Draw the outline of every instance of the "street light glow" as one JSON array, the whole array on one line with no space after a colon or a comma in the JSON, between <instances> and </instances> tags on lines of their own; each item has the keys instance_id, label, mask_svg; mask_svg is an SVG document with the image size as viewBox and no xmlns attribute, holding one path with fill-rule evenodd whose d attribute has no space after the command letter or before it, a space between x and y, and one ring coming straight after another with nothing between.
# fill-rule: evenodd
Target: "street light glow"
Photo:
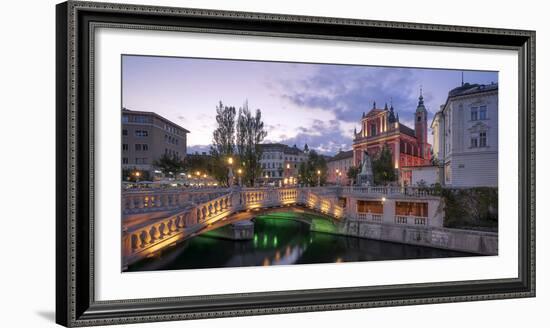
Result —
<instances>
[{"instance_id":1,"label":"street light glow","mask_svg":"<svg viewBox=\"0 0 550 328\"><path fill-rule=\"evenodd\" d=\"M231 165L233 164L233 159L234 158L230 157L228 159L228 164Z\"/></svg>"}]
</instances>

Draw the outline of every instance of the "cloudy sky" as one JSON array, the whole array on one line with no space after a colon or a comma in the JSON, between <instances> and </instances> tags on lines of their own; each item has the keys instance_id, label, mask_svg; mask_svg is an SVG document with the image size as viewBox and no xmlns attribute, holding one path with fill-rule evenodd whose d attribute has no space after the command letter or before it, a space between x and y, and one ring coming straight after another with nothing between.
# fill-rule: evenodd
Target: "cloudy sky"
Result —
<instances>
[{"instance_id":1,"label":"cloudy sky","mask_svg":"<svg viewBox=\"0 0 550 328\"><path fill-rule=\"evenodd\" d=\"M261 109L268 134L265 142L280 142L301 147L306 143L320 152L331 155L339 151L351 149L353 129L358 128L362 112L369 112L375 100L378 108L391 103L399 114L401 122L413 128L413 114L416 107L421 85L428 113L428 125L441 104L445 102L448 91L460 85L462 71L451 70L362 66L202 59L141 56L123 56L122 82L123 92L123 106L132 110L153 111L189 130L188 141L188 152L207 151L215 128L215 109L220 100L226 105L239 107L247 100L251 109ZM498 82L498 72L464 71L464 81L471 83L485 83Z\"/></svg>"}]
</instances>

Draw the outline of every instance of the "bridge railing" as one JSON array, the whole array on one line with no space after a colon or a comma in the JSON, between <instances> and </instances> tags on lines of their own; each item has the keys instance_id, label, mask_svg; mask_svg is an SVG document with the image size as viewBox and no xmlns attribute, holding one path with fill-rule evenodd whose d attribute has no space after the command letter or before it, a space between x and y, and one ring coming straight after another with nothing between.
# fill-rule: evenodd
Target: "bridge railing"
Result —
<instances>
[{"instance_id":1,"label":"bridge railing","mask_svg":"<svg viewBox=\"0 0 550 328\"><path fill-rule=\"evenodd\" d=\"M341 188L341 192L345 194L360 194L385 195L390 196L394 195L399 196L422 197L437 196L437 192L435 189L427 188L410 187L388 186L346 186Z\"/></svg>"},{"instance_id":2,"label":"bridge railing","mask_svg":"<svg viewBox=\"0 0 550 328\"><path fill-rule=\"evenodd\" d=\"M383 214L373 213L357 212L356 215L356 219L364 221L380 223L382 223L383 218Z\"/></svg>"},{"instance_id":3,"label":"bridge railing","mask_svg":"<svg viewBox=\"0 0 550 328\"><path fill-rule=\"evenodd\" d=\"M234 193L229 193L197 205L191 209L187 209L167 217L153 220L146 223L132 226L124 227L122 239L123 241L123 265L127 265L133 262L157 251L201 229L207 224L214 222L229 215L234 212Z\"/></svg>"},{"instance_id":4,"label":"bridge railing","mask_svg":"<svg viewBox=\"0 0 550 328\"><path fill-rule=\"evenodd\" d=\"M319 188L248 188L240 191L239 202L241 206L241 210L276 206L296 204L301 204L318 211L332 216L339 219L343 217L345 212L343 208L339 206L336 197L336 193L333 191L328 192L325 190L324 194L318 194Z\"/></svg>"},{"instance_id":5,"label":"bridge railing","mask_svg":"<svg viewBox=\"0 0 550 328\"><path fill-rule=\"evenodd\" d=\"M140 190L124 190L122 193L122 215L171 210L181 208L189 204L205 202L228 192L230 189L221 189L203 190L168 190L162 189Z\"/></svg>"},{"instance_id":6,"label":"bridge railing","mask_svg":"<svg viewBox=\"0 0 550 328\"><path fill-rule=\"evenodd\" d=\"M411 225L421 225L428 226L429 224L429 219L428 217L405 215L395 215L394 219L394 223L396 224Z\"/></svg>"},{"instance_id":7,"label":"bridge railing","mask_svg":"<svg viewBox=\"0 0 550 328\"><path fill-rule=\"evenodd\" d=\"M319 195L314 192L310 191L304 191L303 194L304 200L304 204L309 207L322 213L330 215L338 219L342 219L345 213L344 208L338 205L336 197L330 197Z\"/></svg>"}]
</instances>

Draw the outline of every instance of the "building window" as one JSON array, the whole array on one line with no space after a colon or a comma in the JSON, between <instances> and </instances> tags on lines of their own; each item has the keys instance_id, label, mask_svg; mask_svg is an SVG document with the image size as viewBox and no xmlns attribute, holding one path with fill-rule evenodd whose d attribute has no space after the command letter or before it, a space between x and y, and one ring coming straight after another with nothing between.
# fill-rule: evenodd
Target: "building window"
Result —
<instances>
[{"instance_id":1,"label":"building window","mask_svg":"<svg viewBox=\"0 0 550 328\"><path fill-rule=\"evenodd\" d=\"M125 136L129 135L128 134L128 130L127 129L123 129L122 131L122 135Z\"/></svg>"},{"instance_id":2,"label":"building window","mask_svg":"<svg viewBox=\"0 0 550 328\"><path fill-rule=\"evenodd\" d=\"M487 136L486 132L480 132L479 135L479 146L482 147L487 147Z\"/></svg>"},{"instance_id":3,"label":"building window","mask_svg":"<svg viewBox=\"0 0 550 328\"><path fill-rule=\"evenodd\" d=\"M478 146L478 141L477 137L472 137L471 140L470 148L477 148Z\"/></svg>"},{"instance_id":4,"label":"building window","mask_svg":"<svg viewBox=\"0 0 550 328\"><path fill-rule=\"evenodd\" d=\"M376 125L374 124L372 124L371 127L370 135L373 136L377 135L376 134Z\"/></svg>"},{"instance_id":5,"label":"building window","mask_svg":"<svg viewBox=\"0 0 550 328\"><path fill-rule=\"evenodd\" d=\"M128 151L128 144L122 144L122 150L124 151Z\"/></svg>"},{"instance_id":6,"label":"building window","mask_svg":"<svg viewBox=\"0 0 550 328\"><path fill-rule=\"evenodd\" d=\"M471 110L471 121L477 121L478 119L478 107L472 107Z\"/></svg>"},{"instance_id":7,"label":"building window","mask_svg":"<svg viewBox=\"0 0 550 328\"><path fill-rule=\"evenodd\" d=\"M146 144L135 144L135 150L138 151L147 151L148 149L148 145Z\"/></svg>"},{"instance_id":8,"label":"building window","mask_svg":"<svg viewBox=\"0 0 550 328\"><path fill-rule=\"evenodd\" d=\"M136 130L135 132L135 136L138 137L148 137L148 131L146 130Z\"/></svg>"},{"instance_id":9,"label":"building window","mask_svg":"<svg viewBox=\"0 0 550 328\"><path fill-rule=\"evenodd\" d=\"M127 157L123 157L122 160L122 164L128 164L128 158Z\"/></svg>"},{"instance_id":10,"label":"building window","mask_svg":"<svg viewBox=\"0 0 550 328\"><path fill-rule=\"evenodd\" d=\"M487 106L480 106L479 109L479 119L482 120L486 120L487 118Z\"/></svg>"},{"instance_id":11,"label":"building window","mask_svg":"<svg viewBox=\"0 0 550 328\"><path fill-rule=\"evenodd\" d=\"M139 115L141 116L136 116L135 118L135 122L140 123L148 123L149 121L148 117L146 116L145 116Z\"/></svg>"},{"instance_id":12,"label":"building window","mask_svg":"<svg viewBox=\"0 0 550 328\"><path fill-rule=\"evenodd\" d=\"M123 115L122 117L122 121L123 123L127 123L129 122L129 118L128 115Z\"/></svg>"}]
</instances>

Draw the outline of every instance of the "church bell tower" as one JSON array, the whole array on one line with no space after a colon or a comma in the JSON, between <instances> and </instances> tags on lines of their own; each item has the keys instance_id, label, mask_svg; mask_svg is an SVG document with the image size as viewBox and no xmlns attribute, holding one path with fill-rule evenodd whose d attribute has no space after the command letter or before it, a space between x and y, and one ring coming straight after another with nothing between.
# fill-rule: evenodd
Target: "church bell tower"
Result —
<instances>
[{"instance_id":1,"label":"church bell tower","mask_svg":"<svg viewBox=\"0 0 550 328\"><path fill-rule=\"evenodd\" d=\"M420 89L420 93L418 105L415 112L415 135L417 139L421 156L424 158L428 158L429 154L425 153L427 152L427 111L424 104L424 99L422 93L422 86Z\"/></svg>"}]
</instances>

